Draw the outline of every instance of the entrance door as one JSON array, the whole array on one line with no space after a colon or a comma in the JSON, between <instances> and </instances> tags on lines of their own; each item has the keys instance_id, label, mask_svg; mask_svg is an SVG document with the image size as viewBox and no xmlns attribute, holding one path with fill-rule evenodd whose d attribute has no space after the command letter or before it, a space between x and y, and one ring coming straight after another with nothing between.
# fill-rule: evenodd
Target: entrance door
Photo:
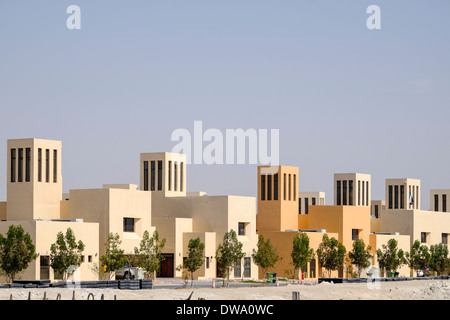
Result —
<instances>
[{"instance_id":1,"label":"entrance door","mask_svg":"<svg viewBox=\"0 0 450 320\"><path fill-rule=\"evenodd\" d=\"M159 277L174 277L174 254L162 254L162 255L164 259L161 263L160 268Z\"/></svg>"}]
</instances>

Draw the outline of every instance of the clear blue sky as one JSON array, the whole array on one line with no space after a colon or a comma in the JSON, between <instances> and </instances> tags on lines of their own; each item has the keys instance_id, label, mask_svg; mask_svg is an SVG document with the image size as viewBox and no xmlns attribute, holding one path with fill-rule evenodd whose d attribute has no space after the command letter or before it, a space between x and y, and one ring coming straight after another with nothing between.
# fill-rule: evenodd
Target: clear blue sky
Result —
<instances>
[{"instance_id":1,"label":"clear blue sky","mask_svg":"<svg viewBox=\"0 0 450 320\"><path fill-rule=\"evenodd\" d=\"M372 174L372 199L384 199L385 178L419 178L422 183L422 208L428 209L429 188L450 188L450 128L449 124L450 112L450 2L446 1L287 0L283 1L254 0L200 1L196 0L160 1L35 1L1 0L0 9L0 200L6 200L6 140L16 138L38 138L63 140L63 190L100 187L105 183L139 183L139 153L169 151L176 144L169 139L172 131L178 128L193 129L194 120L202 120L204 128L280 129L280 163L300 167L299 191L326 191L327 205L333 202L333 172L359 172ZM188 169L188 190L211 193L256 196L256 165L191 165ZM381 30L370 30L366 28L367 6L375 4L381 8ZM66 8L74 3L81 8L81 30L68 30Z\"/></svg>"}]
</instances>

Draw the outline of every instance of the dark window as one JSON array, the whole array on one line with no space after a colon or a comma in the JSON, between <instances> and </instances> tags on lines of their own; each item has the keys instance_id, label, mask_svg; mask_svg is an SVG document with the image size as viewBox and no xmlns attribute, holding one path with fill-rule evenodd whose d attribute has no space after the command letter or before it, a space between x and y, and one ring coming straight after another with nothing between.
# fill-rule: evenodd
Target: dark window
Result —
<instances>
[{"instance_id":1,"label":"dark window","mask_svg":"<svg viewBox=\"0 0 450 320\"><path fill-rule=\"evenodd\" d=\"M42 150L40 147L38 150L38 182L42 182Z\"/></svg>"},{"instance_id":2,"label":"dark window","mask_svg":"<svg viewBox=\"0 0 450 320\"><path fill-rule=\"evenodd\" d=\"M150 185L151 191L155 191L156 171L155 165L156 165L155 161L151 161L150 164Z\"/></svg>"},{"instance_id":3,"label":"dark window","mask_svg":"<svg viewBox=\"0 0 450 320\"><path fill-rule=\"evenodd\" d=\"M238 235L243 236L245 235L245 223L239 222L238 225Z\"/></svg>"},{"instance_id":4,"label":"dark window","mask_svg":"<svg viewBox=\"0 0 450 320\"><path fill-rule=\"evenodd\" d=\"M314 197L312 197L312 200L311 205L316 205L316 198Z\"/></svg>"},{"instance_id":5,"label":"dark window","mask_svg":"<svg viewBox=\"0 0 450 320\"><path fill-rule=\"evenodd\" d=\"M399 189L397 185L395 185L394 188L394 208L397 209L398 209L399 205L398 206L399 194Z\"/></svg>"},{"instance_id":6,"label":"dark window","mask_svg":"<svg viewBox=\"0 0 450 320\"><path fill-rule=\"evenodd\" d=\"M172 168L172 161L169 161L168 164L168 189L170 192L171 188L171 184Z\"/></svg>"},{"instance_id":7,"label":"dark window","mask_svg":"<svg viewBox=\"0 0 450 320\"><path fill-rule=\"evenodd\" d=\"M241 259L240 259L235 262L234 275L235 278L240 278L241 276Z\"/></svg>"},{"instance_id":8,"label":"dark window","mask_svg":"<svg viewBox=\"0 0 450 320\"><path fill-rule=\"evenodd\" d=\"M123 231L126 232L134 232L134 218L123 218Z\"/></svg>"},{"instance_id":9,"label":"dark window","mask_svg":"<svg viewBox=\"0 0 450 320\"><path fill-rule=\"evenodd\" d=\"M180 162L180 191L183 191L183 185L184 181L183 179L184 163L182 162Z\"/></svg>"},{"instance_id":10,"label":"dark window","mask_svg":"<svg viewBox=\"0 0 450 320\"><path fill-rule=\"evenodd\" d=\"M400 209L404 209L405 198L404 195L404 185L401 185L400 188Z\"/></svg>"},{"instance_id":11,"label":"dark window","mask_svg":"<svg viewBox=\"0 0 450 320\"><path fill-rule=\"evenodd\" d=\"M367 180L366 185L366 206L370 205L369 202L369 183Z\"/></svg>"},{"instance_id":12,"label":"dark window","mask_svg":"<svg viewBox=\"0 0 450 320\"><path fill-rule=\"evenodd\" d=\"M353 201L353 180L349 180L349 205L353 205L354 204Z\"/></svg>"},{"instance_id":13,"label":"dark window","mask_svg":"<svg viewBox=\"0 0 450 320\"><path fill-rule=\"evenodd\" d=\"M365 191L364 193L365 189L365 181L362 181L362 204L360 205L364 206L366 204L364 203L365 195L364 197Z\"/></svg>"},{"instance_id":14,"label":"dark window","mask_svg":"<svg viewBox=\"0 0 450 320\"><path fill-rule=\"evenodd\" d=\"M442 233L442 244L448 244L448 234L446 233Z\"/></svg>"},{"instance_id":15,"label":"dark window","mask_svg":"<svg viewBox=\"0 0 450 320\"><path fill-rule=\"evenodd\" d=\"M378 205L375 205L374 207L375 213L375 217L378 218Z\"/></svg>"},{"instance_id":16,"label":"dark window","mask_svg":"<svg viewBox=\"0 0 450 320\"><path fill-rule=\"evenodd\" d=\"M352 240L354 240L358 239L359 235L359 230L357 229L352 229Z\"/></svg>"},{"instance_id":17,"label":"dark window","mask_svg":"<svg viewBox=\"0 0 450 320\"><path fill-rule=\"evenodd\" d=\"M261 175L261 200L265 200L266 199L265 194L265 188L266 182L265 175Z\"/></svg>"},{"instance_id":18,"label":"dark window","mask_svg":"<svg viewBox=\"0 0 450 320\"><path fill-rule=\"evenodd\" d=\"M337 205L341 205L341 181L338 180L337 183L337 196L336 203Z\"/></svg>"},{"instance_id":19,"label":"dark window","mask_svg":"<svg viewBox=\"0 0 450 320\"><path fill-rule=\"evenodd\" d=\"M393 192L392 185L389 185L388 188L388 205L389 209L392 209L393 207Z\"/></svg>"},{"instance_id":20,"label":"dark window","mask_svg":"<svg viewBox=\"0 0 450 320\"><path fill-rule=\"evenodd\" d=\"M291 185L291 174L287 175L289 176L288 187L288 200L291 200L291 190L292 192Z\"/></svg>"},{"instance_id":21,"label":"dark window","mask_svg":"<svg viewBox=\"0 0 450 320\"><path fill-rule=\"evenodd\" d=\"M316 274L316 259L311 259L310 262L310 278L314 278Z\"/></svg>"},{"instance_id":22,"label":"dark window","mask_svg":"<svg viewBox=\"0 0 450 320\"><path fill-rule=\"evenodd\" d=\"M50 257L45 255L46 256L42 255L40 257L40 280L46 280L50 279Z\"/></svg>"},{"instance_id":23,"label":"dark window","mask_svg":"<svg viewBox=\"0 0 450 320\"><path fill-rule=\"evenodd\" d=\"M143 166L144 164L144 190L147 191L149 190L149 174L148 161L144 161Z\"/></svg>"},{"instance_id":24,"label":"dark window","mask_svg":"<svg viewBox=\"0 0 450 320\"><path fill-rule=\"evenodd\" d=\"M284 174L283 184L284 184L283 190L284 196L284 200L286 200L286 174Z\"/></svg>"},{"instance_id":25,"label":"dark window","mask_svg":"<svg viewBox=\"0 0 450 320\"><path fill-rule=\"evenodd\" d=\"M278 200L278 189L279 191L278 184L278 173L274 174L274 200Z\"/></svg>"},{"instance_id":26,"label":"dark window","mask_svg":"<svg viewBox=\"0 0 450 320\"><path fill-rule=\"evenodd\" d=\"M301 210L302 206L301 204L302 200L300 197L298 200L299 205L298 203L298 213L301 214Z\"/></svg>"},{"instance_id":27,"label":"dark window","mask_svg":"<svg viewBox=\"0 0 450 320\"><path fill-rule=\"evenodd\" d=\"M446 194L443 194L442 197L442 212L447 212L446 207Z\"/></svg>"},{"instance_id":28,"label":"dark window","mask_svg":"<svg viewBox=\"0 0 450 320\"><path fill-rule=\"evenodd\" d=\"M295 173L293 176L293 195L292 199L294 202L297 197L297 193L296 195L297 191L296 186L297 186L296 177Z\"/></svg>"},{"instance_id":29,"label":"dark window","mask_svg":"<svg viewBox=\"0 0 450 320\"><path fill-rule=\"evenodd\" d=\"M347 182L345 179L343 182L343 205L347 205Z\"/></svg>"},{"instance_id":30,"label":"dark window","mask_svg":"<svg viewBox=\"0 0 450 320\"><path fill-rule=\"evenodd\" d=\"M11 182L16 182L16 149L11 149Z\"/></svg>"},{"instance_id":31,"label":"dark window","mask_svg":"<svg viewBox=\"0 0 450 320\"><path fill-rule=\"evenodd\" d=\"M268 183L267 190L268 188L267 200L272 200L272 176L273 175L269 174L267 176L267 182L268 180L267 185Z\"/></svg>"},{"instance_id":32,"label":"dark window","mask_svg":"<svg viewBox=\"0 0 450 320\"><path fill-rule=\"evenodd\" d=\"M26 148L26 161L25 176L25 180L26 182L30 182L31 180L31 148Z\"/></svg>"},{"instance_id":33,"label":"dark window","mask_svg":"<svg viewBox=\"0 0 450 320\"><path fill-rule=\"evenodd\" d=\"M57 183L57 174L58 170L57 159L57 150L53 150L53 182L56 183Z\"/></svg>"},{"instance_id":34,"label":"dark window","mask_svg":"<svg viewBox=\"0 0 450 320\"><path fill-rule=\"evenodd\" d=\"M88 262L92 262L92 256L90 255L88 255Z\"/></svg>"},{"instance_id":35,"label":"dark window","mask_svg":"<svg viewBox=\"0 0 450 320\"><path fill-rule=\"evenodd\" d=\"M209 269L210 267L210 257L206 257L206 269Z\"/></svg>"},{"instance_id":36,"label":"dark window","mask_svg":"<svg viewBox=\"0 0 450 320\"><path fill-rule=\"evenodd\" d=\"M158 190L162 190L162 186L163 176L162 169L163 171L162 164L163 162L162 161L158 161Z\"/></svg>"},{"instance_id":37,"label":"dark window","mask_svg":"<svg viewBox=\"0 0 450 320\"><path fill-rule=\"evenodd\" d=\"M434 196L434 206L435 210L433 211L439 211L439 196L440 195L436 194Z\"/></svg>"},{"instance_id":38,"label":"dark window","mask_svg":"<svg viewBox=\"0 0 450 320\"><path fill-rule=\"evenodd\" d=\"M47 183L50 182L50 150L48 149L46 149L46 181Z\"/></svg>"},{"instance_id":39,"label":"dark window","mask_svg":"<svg viewBox=\"0 0 450 320\"><path fill-rule=\"evenodd\" d=\"M18 182L23 182L23 148L19 148L21 149L18 149L19 154L18 157Z\"/></svg>"},{"instance_id":40,"label":"dark window","mask_svg":"<svg viewBox=\"0 0 450 320\"><path fill-rule=\"evenodd\" d=\"M249 257L244 257L244 272L243 277L246 278L250 278L251 276L251 258Z\"/></svg>"},{"instance_id":41,"label":"dark window","mask_svg":"<svg viewBox=\"0 0 450 320\"><path fill-rule=\"evenodd\" d=\"M361 204L361 182L362 181L358 180L358 206L362 205Z\"/></svg>"},{"instance_id":42,"label":"dark window","mask_svg":"<svg viewBox=\"0 0 450 320\"><path fill-rule=\"evenodd\" d=\"M177 191L178 179L177 175L178 173L178 165L176 161L174 163L174 191Z\"/></svg>"},{"instance_id":43,"label":"dark window","mask_svg":"<svg viewBox=\"0 0 450 320\"><path fill-rule=\"evenodd\" d=\"M308 209L309 203L308 205L309 200L306 196L305 199L305 214L309 214L309 210Z\"/></svg>"},{"instance_id":44,"label":"dark window","mask_svg":"<svg viewBox=\"0 0 450 320\"><path fill-rule=\"evenodd\" d=\"M426 243L427 241L427 233L425 232L421 232L421 243Z\"/></svg>"}]
</instances>

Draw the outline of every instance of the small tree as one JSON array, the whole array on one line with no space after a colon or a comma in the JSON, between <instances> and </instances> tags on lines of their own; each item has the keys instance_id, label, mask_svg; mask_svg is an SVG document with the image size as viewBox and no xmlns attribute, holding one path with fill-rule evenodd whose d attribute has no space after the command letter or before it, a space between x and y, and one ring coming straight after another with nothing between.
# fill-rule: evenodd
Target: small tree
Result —
<instances>
[{"instance_id":1,"label":"small tree","mask_svg":"<svg viewBox=\"0 0 450 320\"><path fill-rule=\"evenodd\" d=\"M219 245L216 251L216 261L219 265L225 271L227 280L227 286L229 286L229 280L230 272L236 262L241 260L245 255L242 251L243 244L238 241L236 233L232 228L229 232L225 233L222 244Z\"/></svg>"},{"instance_id":2,"label":"small tree","mask_svg":"<svg viewBox=\"0 0 450 320\"><path fill-rule=\"evenodd\" d=\"M440 244L432 245L430 247L430 256L431 254L430 263L430 269L436 272L438 276L443 272L444 272L449 265L448 253L449 253L448 247L446 244L438 243Z\"/></svg>"},{"instance_id":3,"label":"small tree","mask_svg":"<svg viewBox=\"0 0 450 320\"><path fill-rule=\"evenodd\" d=\"M0 268L9 279L13 282L17 274L26 269L31 261L35 260L38 256L35 251L35 247L29 234L25 232L22 226L17 226L11 225L7 232L6 238L0 234Z\"/></svg>"},{"instance_id":4,"label":"small tree","mask_svg":"<svg viewBox=\"0 0 450 320\"><path fill-rule=\"evenodd\" d=\"M431 255L429 251L428 246L424 245L421 245L419 240L415 240L409 252L405 253L406 260L411 270L411 272L419 270L423 270L429 267Z\"/></svg>"},{"instance_id":5,"label":"small tree","mask_svg":"<svg viewBox=\"0 0 450 320\"><path fill-rule=\"evenodd\" d=\"M77 242L73 230L70 228L68 228L65 235L61 231L57 235L57 239L55 243L51 245L50 250L50 265L55 272L62 275L64 280L69 276L68 268L73 266L78 267L81 265L82 259L82 252L84 251L85 245L81 240Z\"/></svg>"},{"instance_id":6,"label":"small tree","mask_svg":"<svg viewBox=\"0 0 450 320\"><path fill-rule=\"evenodd\" d=\"M307 266L308 262L315 257L314 250L310 246L310 240L307 234L303 232L299 232L294 238L293 241L293 246L291 256L294 268L294 276L298 276L298 270L304 271L307 270Z\"/></svg>"},{"instance_id":7,"label":"small tree","mask_svg":"<svg viewBox=\"0 0 450 320\"><path fill-rule=\"evenodd\" d=\"M200 238L198 237L194 239L190 239L188 246L188 256L184 262L185 268L190 272L191 276L191 287L193 286L194 272L198 270L203 263L205 258L204 253L205 244L201 242Z\"/></svg>"},{"instance_id":8,"label":"small tree","mask_svg":"<svg viewBox=\"0 0 450 320\"><path fill-rule=\"evenodd\" d=\"M370 265L370 259L372 258L372 254L370 253L371 247L370 245L366 247L364 241L361 239L355 239L353 242L353 250L348 253L350 254L348 254L351 264L355 266L357 270L358 278L359 276L360 279L362 270L369 267Z\"/></svg>"},{"instance_id":9,"label":"small tree","mask_svg":"<svg viewBox=\"0 0 450 320\"><path fill-rule=\"evenodd\" d=\"M407 263L403 249L398 249L397 246L398 242L394 239L390 239L386 245L382 245L382 250L380 249L377 250L377 258L380 268L386 270L386 273L394 271L395 272L402 265Z\"/></svg>"},{"instance_id":10,"label":"small tree","mask_svg":"<svg viewBox=\"0 0 450 320\"><path fill-rule=\"evenodd\" d=\"M333 237L329 238L327 234L325 233L322 239L322 243L321 243L316 251L320 264L328 271L330 277L331 275L331 271L336 270L343 267L346 253L346 249L338 240Z\"/></svg>"},{"instance_id":11,"label":"small tree","mask_svg":"<svg viewBox=\"0 0 450 320\"><path fill-rule=\"evenodd\" d=\"M126 260L123 249L120 249L121 242L120 237L118 233L114 234L111 232L108 236L107 242L105 243L106 253L100 257L100 261L101 265L104 270L103 271L109 274L108 278L110 279L114 276L114 272L124 267Z\"/></svg>"},{"instance_id":12,"label":"small tree","mask_svg":"<svg viewBox=\"0 0 450 320\"><path fill-rule=\"evenodd\" d=\"M265 240L263 235L259 235L258 237L257 250L253 249L252 255L254 263L258 266L262 268L263 272L263 279L265 276L266 272L269 268L274 267L278 260L279 260L279 256L276 248L273 247L270 239Z\"/></svg>"},{"instance_id":13,"label":"small tree","mask_svg":"<svg viewBox=\"0 0 450 320\"><path fill-rule=\"evenodd\" d=\"M151 275L153 279L156 279L156 275L159 270L161 263L164 259L162 255L162 250L165 248L166 238L160 239L157 231L155 230L152 237L150 237L149 232L146 230L140 243L140 248L135 247L135 254L138 255L138 262L140 267L147 271L147 273Z\"/></svg>"}]
</instances>

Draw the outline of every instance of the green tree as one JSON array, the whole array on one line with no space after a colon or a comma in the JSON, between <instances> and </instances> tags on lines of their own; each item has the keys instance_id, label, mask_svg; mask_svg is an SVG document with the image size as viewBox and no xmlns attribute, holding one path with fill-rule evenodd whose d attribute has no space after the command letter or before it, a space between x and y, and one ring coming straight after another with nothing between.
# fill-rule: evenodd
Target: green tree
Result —
<instances>
[{"instance_id":1,"label":"green tree","mask_svg":"<svg viewBox=\"0 0 450 320\"><path fill-rule=\"evenodd\" d=\"M185 268L191 273L191 287L193 286L194 272L197 271L204 262L204 257L205 259L204 252L205 244L201 242L200 238L198 237L194 239L190 239L188 246L188 256L185 260L184 263Z\"/></svg>"},{"instance_id":2,"label":"green tree","mask_svg":"<svg viewBox=\"0 0 450 320\"><path fill-rule=\"evenodd\" d=\"M358 277L361 277L361 273L364 269L369 267L371 263L370 262L371 257L372 259L372 254L370 253L371 247L370 245L366 247L364 241L361 239L355 239L353 242L353 249L348 254L351 264L355 266L357 269Z\"/></svg>"},{"instance_id":3,"label":"green tree","mask_svg":"<svg viewBox=\"0 0 450 320\"><path fill-rule=\"evenodd\" d=\"M294 237L293 242L293 246L291 254L292 261L294 268L294 276L299 277L298 270L300 270L304 273L307 269L307 264L315 257L314 250L310 246L310 240L307 234L303 232L300 232Z\"/></svg>"},{"instance_id":4,"label":"green tree","mask_svg":"<svg viewBox=\"0 0 450 320\"><path fill-rule=\"evenodd\" d=\"M253 249L252 255L254 263L258 266L262 268L263 272L263 278L264 278L268 269L274 267L278 260L279 260L279 256L276 248L273 247L270 239L265 240L263 235L258 235L257 250Z\"/></svg>"},{"instance_id":5,"label":"green tree","mask_svg":"<svg viewBox=\"0 0 450 320\"><path fill-rule=\"evenodd\" d=\"M431 254L430 263L430 269L436 272L438 276L442 274L446 269L449 265L448 253L449 253L448 247L446 244L438 243L440 244L432 245L430 247L430 256Z\"/></svg>"},{"instance_id":6,"label":"green tree","mask_svg":"<svg viewBox=\"0 0 450 320\"><path fill-rule=\"evenodd\" d=\"M156 275L160 268L160 265L164 258L162 255L162 250L164 249L166 242L165 238L160 239L159 233L155 230L151 238L148 230L144 231L142 240L140 242L140 248L135 247L135 253L138 257L138 262L139 266L150 274L153 279L156 279Z\"/></svg>"},{"instance_id":7,"label":"green tree","mask_svg":"<svg viewBox=\"0 0 450 320\"><path fill-rule=\"evenodd\" d=\"M377 258L380 268L386 271L386 276L390 272L395 272L402 265L407 263L404 251L397 248L398 242L394 239L389 239L387 245L382 245L382 249L377 249Z\"/></svg>"},{"instance_id":8,"label":"green tree","mask_svg":"<svg viewBox=\"0 0 450 320\"><path fill-rule=\"evenodd\" d=\"M322 239L322 243L321 243L316 251L320 264L328 271L330 277L331 275L331 271L336 270L344 267L344 261L346 253L346 248L338 240L333 237L329 238L327 234L325 233Z\"/></svg>"},{"instance_id":9,"label":"green tree","mask_svg":"<svg viewBox=\"0 0 450 320\"><path fill-rule=\"evenodd\" d=\"M77 243L73 230L71 228L67 228L65 236L61 231L57 235L57 239L55 243L51 245L50 250L50 265L55 272L59 274L63 275L63 279L67 279L67 278L71 272L68 271L69 267L80 267L82 260L82 254L85 248L84 244L80 239Z\"/></svg>"},{"instance_id":10,"label":"green tree","mask_svg":"<svg viewBox=\"0 0 450 320\"><path fill-rule=\"evenodd\" d=\"M431 255L429 249L427 245L421 245L419 240L415 240L409 252L405 253L406 260L411 271L423 270L429 267L430 263Z\"/></svg>"},{"instance_id":11,"label":"green tree","mask_svg":"<svg viewBox=\"0 0 450 320\"><path fill-rule=\"evenodd\" d=\"M222 244L219 245L216 251L216 261L225 273L227 280L227 286L229 286L229 280L230 272L236 262L241 260L245 255L242 251L243 244L238 241L236 232L232 228L229 232L225 233Z\"/></svg>"},{"instance_id":12,"label":"green tree","mask_svg":"<svg viewBox=\"0 0 450 320\"><path fill-rule=\"evenodd\" d=\"M111 232L108 236L107 242L105 243L106 253L100 257L100 262L102 267L102 271L108 273L110 280L114 276L114 272L124 267L126 260L123 249L119 249L122 242L118 233L114 234Z\"/></svg>"},{"instance_id":13,"label":"green tree","mask_svg":"<svg viewBox=\"0 0 450 320\"><path fill-rule=\"evenodd\" d=\"M17 274L26 269L31 261L35 260L38 256L35 251L35 247L29 234L25 232L22 226L17 226L11 225L7 232L6 237L0 234L0 268L9 279L12 283L13 282Z\"/></svg>"}]
</instances>

